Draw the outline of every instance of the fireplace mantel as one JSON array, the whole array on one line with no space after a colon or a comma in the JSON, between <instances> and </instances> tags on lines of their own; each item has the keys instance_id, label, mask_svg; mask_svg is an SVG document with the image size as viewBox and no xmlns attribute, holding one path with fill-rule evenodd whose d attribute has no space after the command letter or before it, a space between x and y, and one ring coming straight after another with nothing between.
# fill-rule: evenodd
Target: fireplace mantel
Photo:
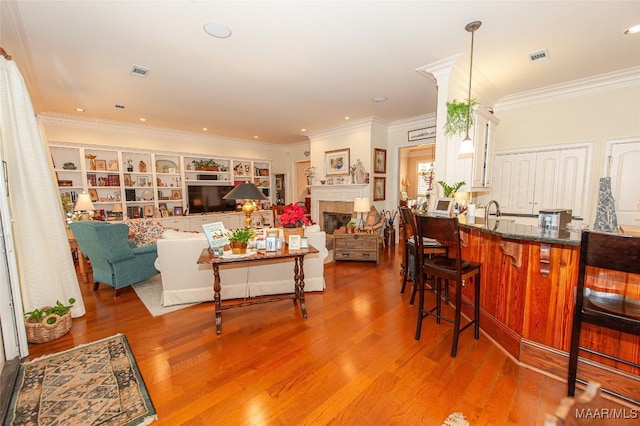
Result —
<instances>
[{"instance_id":1,"label":"fireplace mantel","mask_svg":"<svg viewBox=\"0 0 640 426\"><path fill-rule=\"evenodd\" d=\"M319 201L343 201L352 202L356 198L370 197L369 184L339 184L337 185L311 185L311 218L315 223L319 223Z\"/></svg>"}]
</instances>

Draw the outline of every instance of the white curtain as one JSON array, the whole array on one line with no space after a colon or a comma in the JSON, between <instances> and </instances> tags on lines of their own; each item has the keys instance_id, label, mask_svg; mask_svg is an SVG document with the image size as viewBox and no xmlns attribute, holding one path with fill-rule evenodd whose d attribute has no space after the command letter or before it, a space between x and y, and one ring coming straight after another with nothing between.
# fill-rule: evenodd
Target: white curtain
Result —
<instances>
[{"instance_id":1,"label":"white curtain","mask_svg":"<svg viewBox=\"0 0 640 426\"><path fill-rule=\"evenodd\" d=\"M70 297L77 299L71 312L73 317L79 317L86 313L68 242L65 223L61 211L61 202L54 178L49 151L37 122L23 78L14 61L9 61L0 55L0 139L7 181L15 247L18 260L18 268L23 307L26 312L42 306L55 304L57 300L66 303Z\"/></svg>"}]
</instances>

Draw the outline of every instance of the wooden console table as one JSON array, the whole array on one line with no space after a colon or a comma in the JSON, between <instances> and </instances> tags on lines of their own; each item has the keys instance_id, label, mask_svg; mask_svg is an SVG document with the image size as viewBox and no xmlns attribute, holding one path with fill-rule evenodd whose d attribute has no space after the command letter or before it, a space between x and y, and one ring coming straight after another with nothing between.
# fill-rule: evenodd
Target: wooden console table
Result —
<instances>
[{"instance_id":1,"label":"wooden console table","mask_svg":"<svg viewBox=\"0 0 640 426\"><path fill-rule=\"evenodd\" d=\"M79 270L82 278L82 283L88 283L88 263L81 251L76 239L71 230L67 228L68 239L71 251L74 252L77 257Z\"/></svg>"},{"instance_id":2,"label":"wooden console table","mask_svg":"<svg viewBox=\"0 0 640 426\"><path fill-rule=\"evenodd\" d=\"M283 249L273 252L258 251L256 254L244 257L237 257L231 258L217 257L209 253L208 249L203 249L197 261L198 264L212 264L214 279L214 297L216 324L216 333L221 335L222 310L226 309L289 299L298 300L303 317L307 319L307 314L304 293L304 257L308 254L318 253L318 250L311 246L307 249L291 250L285 245ZM267 298L261 298L250 301L222 306L220 293L221 289L221 283L219 269L221 265L236 263L251 263L265 261L285 261L294 258L293 283L294 281L294 293L290 295L283 295Z\"/></svg>"},{"instance_id":3,"label":"wooden console table","mask_svg":"<svg viewBox=\"0 0 640 426\"><path fill-rule=\"evenodd\" d=\"M346 232L345 228L341 228L334 231L333 235L334 241L334 261L342 260L361 261L374 261L379 264L379 252L380 236L378 233L356 232L351 234Z\"/></svg>"}]
</instances>

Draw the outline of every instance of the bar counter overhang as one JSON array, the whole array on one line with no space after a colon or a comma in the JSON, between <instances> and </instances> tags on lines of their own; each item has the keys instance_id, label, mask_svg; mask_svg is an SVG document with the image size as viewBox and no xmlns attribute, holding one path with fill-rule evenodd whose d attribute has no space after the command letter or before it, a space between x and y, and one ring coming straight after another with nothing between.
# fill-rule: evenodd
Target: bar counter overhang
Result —
<instances>
[{"instance_id":1,"label":"bar counter overhang","mask_svg":"<svg viewBox=\"0 0 640 426\"><path fill-rule=\"evenodd\" d=\"M489 219L487 223L472 223L462 216L460 222L463 258L481 263L481 331L498 344L520 364L531 367L566 381L574 304L574 290L578 276L580 249L580 231L543 230L533 226L518 224L510 220ZM600 382L611 390L640 401L640 371L629 366L581 352L578 370L579 378ZM607 330L584 324L581 341L596 349L636 363L640 363L640 338L629 334ZM587 286L601 289L613 286L626 288L626 294L640 297L640 276L603 270L596 268L587 268ZM463 292L463 300L472 301L472 286L466 286ZM471 312L462 310L469 317Z\"/></svg>"}]
</instances>

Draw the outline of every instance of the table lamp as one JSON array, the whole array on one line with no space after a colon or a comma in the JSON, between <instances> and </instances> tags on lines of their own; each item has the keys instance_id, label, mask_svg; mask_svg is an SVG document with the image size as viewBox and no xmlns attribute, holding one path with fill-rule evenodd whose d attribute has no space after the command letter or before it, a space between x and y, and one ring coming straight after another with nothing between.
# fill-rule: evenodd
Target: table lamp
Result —
<instances>
[{"instance_id":1,"label":"table lamp","mask_svg":"<svg viewBox=\"0 0 640 426\"><path fill-rule=\"evenodd\" d=\"M254 184L249 182L238 184L236 187L223 197L223 199L228 199L243 200L242 210L245 214L245 227L251 227L251 214L255 209L254 200L269 200L260 189Z\"/></svg>"},{"instance_id":2,"label":"table lamp","mask_svg":"<svg viewBox=\"0 0 640 426\"><path fill-rule=\"evenodd\" d=\"M112 213L116 214L115 215L115 219L117 220L121 220L122 218L122 211L123 213L122 204L120 203L114 203L112 207Z\"/></svg>"},{"instance_id":3,"label":"table lamp","mask_svg":"<svg viewBox=\"0 0 640 426\"><path fill-rule=\"evenodd\" d=\"M89 220L95 210L95 208L92 202L91 198L89 194L85 192L79 194L78 198L74 207L74 211L82 212L82 220Z\"/></svg>"},{"instance_id":4,"label":"table lamp","mask_svg":"<svg viewBox=\"0 0 640 426\"><path fill-rule=\"evenodd\" d=\"M364 226L363 213L367 212L368 213L370 209L370 203L368 198L354 198L354 212L360 213L359 227L362 232L364 230Z\"/></svg>"}]
</instances>

